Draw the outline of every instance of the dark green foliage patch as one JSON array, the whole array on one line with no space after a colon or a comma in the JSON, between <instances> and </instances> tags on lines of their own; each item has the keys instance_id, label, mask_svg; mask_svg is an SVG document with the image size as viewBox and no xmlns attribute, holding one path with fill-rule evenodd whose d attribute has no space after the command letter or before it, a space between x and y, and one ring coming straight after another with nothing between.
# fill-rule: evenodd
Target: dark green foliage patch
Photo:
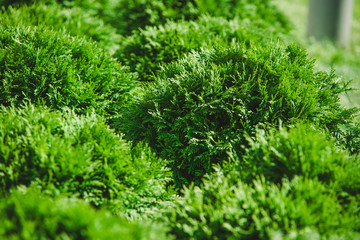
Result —
<instances>
[{"instance_id":1,"label":"dark green foliage patch","mask_svg":"<svg viewBox=\"0 0 360 240\"><path fill-rule=\"evenodd\" d=\"M254 134L256 126L281 123L288 125L301 119L316 123L317 127L330 129L331 133L341 139L341 132L336 131L337 127L351 120L356 109L344 109L339 102L339 94L346 90L346 85L339 82L333 73L318 72L313 69L313 61L308 58L305 51L296 45L285 46L270 44L265 47L253 45L247 47L242 44L235 44L228 48L219 47L212 50L204 50L190 54L166 67L158 76L155 82L135 91L133 103L125 111L122 128L128 138L135 141L146 140L155 152L168 161L174 173L175 184L179 187L194 181L199 184L203 175L211 171L212 164L221 162L227 159L227 152L233 149L236 145L244 143L243 133Z\"/></svg>"},{"instance_id":2,"label":"dark green foliage patch","mask_svg":"<svg viewBox=\"0 0 360 240\"><path fill-rule=\"evenodd\" d=\"M109 11L103 11L103 13L112 13L113 15L103 16L119 29L123 31L122 34L129 35L135 30L149 26L154 26L163 24L170 20L197 20L202 14L207 14L211 16L221 16L227 19L231 19L236 18L250 22L255 22L265 28L272 26L280 31L288 32L290 28L290 24L285 17L270 0L259 0L255 1L245 0L237 1L239 0L183 0L179 1L169 0L139 0L131 1L121 0L111 9L110 1L102 6Z\"/></svg>"},{"instance_id":3,"label":"dark green foliage patch","mask_svg":"<svg viewBox=\"0 0 360 240\"><path fill-rule=\"evenodd\" d=\"M232 19L236 17L240 19L246 19L251 22L260 22L268 26L273 25L280 29L283 29L285 32L289 30L289 23L280 11L268 0L264 1L264 0L255 1L245 0L238 1L232 0L231 1L225 0L220 1L216 0L187 0L177 1L169 0L165 1L161 0L142 0L130 1L122 0L118 2L118 6L111 11L117 10L118 17L113 25L120 24L126 24L124 27L120 25L117 29L124 29L124 34L129 34L134 30L148 26L153 26L163 24L170 20L178 20L182 19L189 20L196 20L203 14L208 14L211 16L222 16L228 19Z\"/></svg>"}]
</instances>

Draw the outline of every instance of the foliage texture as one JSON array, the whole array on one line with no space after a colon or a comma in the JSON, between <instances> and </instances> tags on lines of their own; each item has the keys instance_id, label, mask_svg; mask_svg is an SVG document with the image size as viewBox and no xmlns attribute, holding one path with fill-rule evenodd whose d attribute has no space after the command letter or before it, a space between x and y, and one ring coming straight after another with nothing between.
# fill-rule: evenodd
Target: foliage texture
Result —
<instances>
[{"instance_id":1,"label":"foliage texture","mask_svg":"<svg viewBox=\"0 0 360 240\"><path fill-rule=\"evenodd\" d=\"M221 162L227 159L227 152L233 149L235 143L240 144L244 143L243 132L254 135L256 126L271 124L277 125L281 120L286 126L301 119L313 122L320 128L326 128L342 142L346 142L345 135L339 129L348 126L354 116L356 109L344 109L339 102L339 94L346 90L346 84L341 84L333 73L317 72L313 69L313 61L307 58L306 51L295 45L284 46L275 44L264 47L235 44L228 48L219 48L194 52L165 67L154 83L134 91L134 98L131 105L125 109L122 127L128 138L135 141L145 140L162 158L167 159L174 173L175 184L179 187L194 181L199 184L203 175L211 170L212 164Z\"/></svg>"},{"instance_id":2,"label":"foliage texture","mask_svg":"<svg viewBox=\"0 0 360 240\"><path fill-rule=\"evenodd\" d=\"M246 20L240 20L237 18L229 20L223 17L212 17L208 15L204 15L194 21L170 21L163 25L155 26L149 26L144 29L134 33L126 38L124 40L114 56L121 62L130 67L131 71L138 73L141 81L149 81L154 80L156 73L161 69L161 65L167 64L181 57L186 53L203 48L211 48L216 45L226 46L230 46L233 41L243 42L248 44L251 42L258 42L259 45L263 45L273 40L277 39L286 38L275 28L264 28L257 25Z\"/></svg>"},{"instance_id":3,"label":"foliage texture","mask_svg":"<svg viewBox=\"0 0 360 240\"><path fill-rule=\"evenodd\" d=\"M123 0L103 0L99 1L95 0L40 0L38 1L50 3L58 2L68 7L81 7L84 12L88 12L94 16L98 16L108 24L112 25L121 35L130 35L135 31L146 26L153 26L163 24L170 20L196 20L203 14L208 14L212 16L223 16L228 19L239 18L258 23L265 27L272 25L276 28L281 29L280 31L288 32L290 28L289 22L282 12L278 10L275 4L270 0L189 0L183 0L179 1L171 0L135 0L131 1ZM0 4L7 6L14 4L19 4L20 1L14 1L2 0ZM27 0L26 3L31 3L36 2L36 0Z\"/></svg>"},{"instance_id":4,"label":"foliage texture","mask_svg":"<svg viewBox=\"0 0 360 240\"><path fill-rule=\"evenodd\" d=\"M121 37L116 33L116 29L106 23L98 17L84 11L80 7L66 8L62 5L55 3L51 4L47 4L43 2L38 2L30 5L23 4L19 7L10 7L0 15L0 20L3 25L9 25L14 26L18 25L23 26L45 26L54 30L58 30L63 31L63 30L73 36L86 37L97 42L99 47L107 50L112 53L115 52L120 42Z\"/></svg>"},{"instance_id":5,"label":"foliage texture","mask_svg":"<svg viewBox=\"0 0 360 240\"><path fill-rule=\"evenodd\" d=\"M6 240L13 240L18 239L24 240L47 239L98 239L118 240L121 237L128 240L171 239L165 235L165 229L161 225L150 224L146 222L129 222L125 218L113 216L108 212L103 210L96 210L87 203L78 199L71 198L67 198L59 196L52 198L42 195L36 188L22 189L15 191L5 199L0 199L0 217L1 221L0 228L0 238Z\"/></svg>"},{"instance_id":6,"label":"foliage texture","mask_svg":"<svg viewBox=\"0 0 360 240\"><path fill-rule=\"evenodd\" d=\"M228 165L227 171L220 170L205 178L204 183L199 187L190 186L184 190L184 197L176 202L174 208L166 210L160 218L161 222L167 222L171 229L170 233L178 239L304 239L358 239L360 226L359 209L360 204L359 185L360 158L349 157L347 153L338 149L332 141L328 141L324 134L311 129L308 125L298 125L288 130L281 127L279 131L273 129L265 136L263 131L257 132L256 137L257 141L252 141L245 155L241 157L233 164Z\"/></svg>"},{"instance_id":7,"label":"foliage texture","mask_svg":"<svg viewBox=\"0 0 360 240\"><path fill-rule=\"evenodd\" d=\"M253 138L246 136L247 143L240 147L244 148L241 156L233 155L233 164L229 164L231 172L235 168L242 180L249 183L258 176L264 176L264 179L275 184L280 184L284 178L291 180L296 176L300 176L311 179L316 179L330 186L340 195L347 196L356 196L360 191L360 162L358 156L350 156L348 152L338 148L333 140L328 140L325 132L316 131L313 126L306 124L301 124L288 130L282 127L279 129L271 129L266 132L263 130L258 130Z\"/></svg>"},{"instance_id":8,"label":"foliage texture","mask_svg":"<svg viewBox=\"0 0 360 240\"><path fill-rule=\"evenodd\" d=\"M69 110L62 113L54 112L41 108L36 108L31 105L22 109L2 107L0 113L0 192L3 197L12 189L22 185L29 186L34 185L52 194L63 193L85 199L96 206L107 206L116 214L126 213L130 216L136 216L152 208L161 207L161 202L170 200L174 198L171 190L167 191L165 186L171 175L165 167L165 162L155 157L148 147L144 145L140 145L134 149L105 125L104 121L94 114L86 116L78 116Z\"/></svg>"},{"instance_id":9,"label":"foliage texture","mask_svg":"<svg viewBox=\"0 0 360 240\"><path fill-rule=\"evenodd\" d=\"M133 86L136 78L134 74L129 73L127 69L110 57L108 53L98 48L95 43L91 43L82 38L76 38L64 33L37 27L15 26L0 24L0 104L6 106L21 106L25 101L40 105L44 105L56 109L67 107L75 109L77 113L85 113L94 108L97 113L107 115L114 114L126 98L127 93Z\"/></svg>"}]
</instances>

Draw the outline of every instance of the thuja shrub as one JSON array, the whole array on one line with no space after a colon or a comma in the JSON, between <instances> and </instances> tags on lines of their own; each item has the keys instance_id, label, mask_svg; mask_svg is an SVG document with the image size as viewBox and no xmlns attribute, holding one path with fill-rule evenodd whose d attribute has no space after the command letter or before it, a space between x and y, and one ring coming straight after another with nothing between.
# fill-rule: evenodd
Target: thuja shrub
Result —
<instances>
[{"instance_id":1,"label":"thuja shrub","mask_svg":"<svg viewBox=\"0 0 360 240\"><path fill-rule=\"evenodd\" d=\"M71 111L59 112L53 112L44 108L35 108L32 104L22 109L1 107L0 114L0 195L5 196L11 189L21 186L37 186L45 192L52 194L61 193L82 198L96 206L106 206L115 214L125 213L130 216L140 217L141 213L150 212L152 208L161 208L161 203L174 199L172 189L166 189L166 184L172 177L163 160L156 158L147 146L143 144L132 149L131 145L117 135L95 114L84 116L78 116Z\"/></svg>"},{"instance_id":2,"label":"thuja shrub","mask_svg":"<svg viewBox=\"0 0 360 240\"><path fill-rule=\"evenodd\" d=\"M203 14L208 14L214 16L223 16L229 19L236 17L250 21L259 23L265 26L273 26L277 29L281 29L285 32L289 32L290 26L289 22L284 16L270 0L258 0L254 1L248 0L243 0L239 1L233 0L230 1L226 0L183 0L179 1L171 0L135 0L131 1L123 0L105 0L101 1L91 0L72 0L64 1L57 1L62 3L67 6L79 6L84 10L98 16L107 23L118 29L118 33L125 35L130 35L135 31L146 26L153 26L166 23L169 20L178 20L182 19L189 20L194 20Z\"/></svg>"},{"instance_id":3,"label":"thuja shrub","mask_svg":"<svg viewBox=\"0 0 360 240\"><path fill-rule=\"evenodd\" d=\"M193 1L185 0L180 1L170 0L136 0L132 1L120 0L104 0L100 1L94 0L27 0L26 2L18 1L14 1L0 0L0 4L6 7L13 6L18 7L25 3L29 5L35 2L44 2L50 4L57 2L67 7L80 7L83 11L100 18L117 29L118 33L126 35L130 35L134 31L149 25L156 25L164 23L168 20L172 19L177 20L184 18L188 19L196 17L199 13L195 8Z\"/></svg>"},{"instance_id":4,"label":"thuja shrub","mask_svg":"<svg viewBox=\"0 0 360 240\"><path fill-rule=\"evenodd\" d=\"M77 113L85 113L94 108L98 114L111 115L116 112L119 107L127 97L127 93L135 83L136 75L129 73L128 68L122 66L106 52L98 48L96 43L92 43L83 38L72 37L65 33L38 27L16 26L0 24L0 104L6 106L12 105L21 106L25 101L40 105L44 105L56 109L67 107L75 109Z\"/></svg>"},{"instance_id":5,"label":"thuja shrub","mask_svg":"<svg viewBox=\"0 0 360 240\"><path fill-rule=\"evenodd\" d=\"M184 191L184 197L175 202L175 207L165 211L159 219L170 227L169 233L177 239L284 239L356 239L360 237L359 230L359 206L360 200L359 196L350 198L346 205L339 200L330 187L317 180L300 177L295 177L290 181L284 180L281 185L266 182L263 178L253 180L252 184L247 184L238 179L231 179L220 174L205 180L201 188L192 186Z\"/></svg>"},{"instance_id":6,"label":"thuja shrub","mask_svg":"<svg viewBox=\"0 0 360 240\"><path fill-rule=\"evenodd\" d=\"M166 23L169 20L178 20L182 19L189 20L195 20L203 14L208 14L212 16L223 16L228 19L236 17L260 24L264 26L272 26L280 31L288 32L291 28L288 20L284 15L271 0L220 0L183 0L179 1L171 0L135 0L131 1L123 0L104 0L100 1L94 0L38 0L42 2L52 3L56 1L68 7L78 6L95 16L99 16L103 20L117 29L120 34L131 36L132 32L149 25L153 26ZM7 6L14 4L19 4L19 1L11 1L3 0L0 4ZM35 0L27 0L26 3L31 3L36 2Z\"/></svg>"},{"instance_id":7,"label":"thuja shrub","mask_svg":"<svg viewBox=\"0 0 360 240\"><path fill-rule=\"evenodd\" d=\"M322 132L315 130L313 126L306 124L299 124L288 129L281 127L278 129L271 129L266 132L263 130L258 130L254 137L247 136L247 143L240 147L244 148L241 156L233 155L232 162L229 166L230 171L236 170L239 176L244 182L249 183L258 176L264 176L264 179L275 184L280 184L284 178L291 180L297 176L313 179L317 179L325 184L329 185L340 194L343 194L343 197L351 195L353 196L360 193L360 160L358 156L350 156L348 152L341 149L337 146L333 139L329 140L324 131Z\"/></svg>"},{"instance_id":8,"label":"thuja shrub","mask_svg":"<svg viewBox=\"0 0 360 240\"><path fill-rule=\"evenodd\" d=\"M292 27L289 20L287 18L277 7L273 0L227 0L219 1L213 0L209 1L205 0L194 0L196 8L200 14L209 14L213 16L222 16L228 19L231 19L235 17L244 20L254 23L265 28L272 28L273 30L287 34L291 29Z\"/></svg>"},{"instance_id":9,"label":"thuja shrub","mask_svg":"<svg viewBox=\"0 0 360 240\"><path fill-rule=\"evenodd\" d=\"M206 0L199 0L165 1L161 0L153 1L148 0L144 1L140 0L134 1L124 1L119 1L118 9L120 10L118 13L119 19L118 23L126 23L125 27L118 27L125 29L124 33L131 33L131 31L139 28L143 28L147 25L157 25L165 23L168 20L178 20L182 19L189 20L195 20L202 14L208 14L214 16L223 16L226 18L231 18L238 17L241 19L246 19L250 21L267 22L287 31L289 28L289 23L282 13L268 0L252 1L246 0L238 1L234 0L230 1Z\"/></svg>"},{"instance_id":10,"label":"thuja shrub","mask_svg":"<svg viewBox=\"0 0 360 240\"><path fill-rule=\"evenodd\" d=\"M25 240L36 239L112 239L116 240L122 238L131 240L164 239L171 239L165 235L165 230L162 226L145 222L129 222L123 217L117 217L104 210L96 210L87 203L78 199L61 197L49 198L43 195L37 189L22 189L15 191L5 198L0 199L0 216L1 220L0 229L0 235L1 239L21 239Z\"/></svg>"},{"instance_id":11,"label":"thuja shrub","mask_svg":"<svg viewBox=\"0 0 360 240\"><path fill-rule=\"evenodd\" d=\"M339 149L332 140L328 140L326 135L322 132L312 129L310 125L297 124L291 128L269 129L266 135L263 130L257 131L256 140L250 139L245 154L232 163L228 163L225 169L217 168L216 172L206 177L200 188L192 186L183 191L184 195L171 210L166 210L160 219L168 223L171 228L170 233L174 234L177 239L356 239L360 236L359 232L360 222L359 214L360 198L359 183L360 161L358 157L350 157L347 152Z\"/></svg>"},{"instance_id":12,"label":"thuja shrub","mask_svg":"<svg viewBox=\"0 0 360 240\"><path fill-rule=\"evenodd\" d=\"M194 52L167 66L160 72L155 82L136 90L131 104L124 111L121 129L125 132L127 137L135 142L145 140L159 156L168 160L174 174L175 183L178 187L191 182L200 183L203 175L211 171L212 164L221 162L228 158L227 152L234 148L234 144L245 143L243 133L254 135L256 126L271 124L276 125L281 121L285 126L301 119L310 121L320 128L326 128L342 142L346 142L343 133L338 128L346 129L348 123L353 120L356 109L344 109L339 102L339 94L346 91L346 84L342 84L333 73L318 72L313 69L313 61L309 59L303 49L295 45L286 46L271 44L267 46L246 46L242 44L235 44L228 48L219 48Z\"/></svg>"},{"instance_id":13,"label":"thuja shrub","mask_svg":"<svg viewBox=\"0 0 360 240\"><path fill-rule=\"evenodd\" d=\"M131 71L138 73L141 81L150 81L154 80L156 73L160 70L162 65L172 62L185 54L193 50L199 50L202 48L211 48L216 45L230 46L232 41L237 41L249 44L251 42L259 42L259 44L266 44L274 39L282 39L286 38L279 33L266 28L262 28L246 21L240 20L237 18L229 20L223 17L213 17L206 15L202 15L197 21L170 21L163 25L157 26L149 26L144 29L134 33L125 39L114 56L121 62L130 67Z\"/></svg>"},{"instance_id":14,"label":"thuja shrub","mask_svg":"<svg viewBox=\"0 0 360 240\"><path fill-rule=\"evenodd\" d=\"M111 52L114 53L120 43L120 37L112 26L104 23L100 18L82 10L80 7L66 8L62 5L56 3L48 4L40 1L30 5L24 4L17 8L10 7L0 15L0 20L3 25L9 25L14 26L18 25L37 26L46 26L55 30L64 30L73 36L86 37L97 42L98 46Z\"/></svg>"},{"instance_id":15,"label":"thuja shrub","mask_svg":"<svg viewBox=\"0 0 360 240\"><path fill-rule=\"evenodd\" d=\"M118 29L119 33L125 35L131 35L132 32L149 25L153 26L165 23L168 20L178 20L182 18L189 19L194 15L198 14L192 1L186 0L177 1L175 0L134 0L135 1L118 0L112 7L112 1L106 1L103 7L109 12L104 11L103 18L109 23Z\"/></svg>"}]
</instances>

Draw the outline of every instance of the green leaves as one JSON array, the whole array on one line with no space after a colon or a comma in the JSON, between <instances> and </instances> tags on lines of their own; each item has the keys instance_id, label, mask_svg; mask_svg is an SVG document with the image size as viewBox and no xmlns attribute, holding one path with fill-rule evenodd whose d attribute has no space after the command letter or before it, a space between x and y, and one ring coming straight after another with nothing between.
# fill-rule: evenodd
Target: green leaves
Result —
<instances>
[{"instance_id":1,"label":"green leaves","mask_svg":"<svg viewBox=\"0 0 360 240\"><path fill-rule=\"evenodd\" d=\"M153 81L155 77L160 70L162 65L172 62L185 54L195 50L197 51L203 48L211 48L217 45L226 46L230 46L233 41L244 42L248 44L251 42L257 42L261 45L267 44L267 42L281 37L278 31L270 29L264 29L265 33L260 30L259 26L252 22L237 18L228 21L225 17L212 17L209 15L202 15L197 20L191 21L170 21L162 25L151 27L149 26L141 30L134 33L126 38L114 56L126 65L130 66L131 70L138 72L142 81Z\"/></svg>"},{"instance_id":2,"label":"green leaves","mask_svg":"<svg viewBox=\"0 0 360 240\"><path fill-rule=\"evenodd\" d=\"M24 239L24 240L37 239L119 239L120 236L130 240L161 239L172 239L165 236L165 229L159 224L151 224L148 222L129 222L126 218L113 216L108 211L102 210L96 210L87 203L77 199L60 196L49 198L35 188L23 188L13 192L5 199L0 199L0 217L2 220L0 227L0 235L2 239Z\"/></svg>"},{"instance_id":3,"label":"green leaves","mask_svg":"<svg viewBox=\"0 0 360 240\"><path fill-rule=\"evenodd\" d=\"M193 185L183 190L184 197L175 202L174 208L163 211L159 221L166 221L171 228L170 232L178 239L280 239L326 238L353 239L359 238L359 177L352 174L359 171L359 157L349 157L346 152L342 151L335 147L334 142L328 141L323 133L311 129L309 125L299 124L289 129L272 129L265 135L263 131L257 132L255 140L251 140L244 155L238 157L223 170L219 168L216 172L205 177L203 183L198 187ZM355 189L349 190L350 185Z\"/></svg>"},{"instance_id":4,"label":"green leaves","mask_svg":"<svg viewBox=\"0 0 360 240\"><path fill-rule=\"evenodd\" d=\"M80 7L66 8L60 4L55 3L47 4L42 1L38 1L30 5L23 4L20 6L14 8L10 7L0 15L0 19L3 25L9 25L14 26L18 25L23 26L33 26L49 28L60 31L64 31L72 36L85 37L90 40L96 41L99 47L107 50L112 53L114 53L120 43L121 37L116 33L116 29L105 23L98 17L90 13L84 12Z\"/></svg>"},{"instance_id":5,"label":"green leaves","mask_svg":"<svg viewBox=\"0 0 360 240\"><path fill-rule=\"evenodd\" d=\"M230 48L219 47L211 50L204 50L192 53L167 66L160 72L155 82L142 88L142 92L125 111L122 128L128 138L135 141L145 140L163 159L169 159L169 163L174 173L176 187L193 182L199 184L203 175L211 171L212 164L220 163L227 160L227 152L234 148L234 143L244 144L243 133L254 135L256 126L276 125L281 121L284 125L292 124L299 120L314 122L318 128L327 128L341 143L343 136L334 130L334 122L322 116L336 115L338 123L344 123L353 118L354 110L344 109L338 102L338 94L347 88L337 81L335 75L313 71L313 62L300 47L294 45L284 46L272 44L265 47L254 45L233 44Z\"/></svg>"},{"instance_id":6,"label":"green leaves","mask_svg":"<svg viewBox=\"0 0 360 240\"><path fill-rule=\"evenodd\" d=\"M295 44L285 45L292 38L288 21L270 0L183 1L141 0L64 0L14 1L0 0L2 8L0 18L0 211L0 237L6 239L288 239L359 239L360 162L358 157L360 125L356 119L357 109L347 109L340 105L339 96L348 90L348 84L339 80L334 71L330 73L315 71L314 60L308 58L306 51Z\"/></svg>"},{"instance_id":7,"label":"green leaves","mask_svg":"<svg viewBox=\"0 0 360 240\"><path fill-rule=\"evenodd\" d=\"M280 31L288 32L290 28L289 23L281 12L268 0L255 1L244 0L240 1L192 0L185 0L179 1L169 0L165 1L161 0L134 0L130 2L125 0L121 0L115 1L107 0L99 2L92 0L80 1L78 0L74 1L65 1L64 5L78 6L82 7L85 11L93 12L107 23L116 28L121 35L130 35L134 32L147 26L154 26L164 24L170 20L178 21L182 19L189 20L195 20L205 13L211 16L223 16L227 19L232 19L236 17L256 22L260 25L268 27L274 24L273 28L281 29Z\"/></svg>"},{"instance_id":8,"label":"green leaves","mask_svg":"<svg viewBox=\"0 0 360 240\"><path fill-rule=\"evenodd\" d=\"M275 184L280 184L284 178L290 181L296 176L300 176L309 179L316 179L330 186L339 193L347 192L350 195L356 195L359 190L360 183L357 182L359 178L354 175L359 167L359 158L356 156L349 156L348 152L338 148L333 140L328 140L328 136L323 132L315 130L313 125L306 124L297 124L289 129L282 128L278 129L271 129L265 132L264 130L258 130L253 138L246 136L247 143L242 146L241 155L232 155L233 164L229 166L230 172L235 168L242 180L249 183L258 176L264 176L264 179Z\"/></svg>"},{"instance_id":9,"label":"green leaves","mask_svg":"<svg viewBox=\"0 0 360 240\"><path fill-rule=\"evenodd\" d=\"M113 133L104 123L102 119L93 114L81 117L68 110L64 113L52 112L43 108L36 108L31 104L24 109L6 108L2 107L0 117L0 171L2 176L0 184L1 195L5 195L13 188L23 185L27 186L34 185L53 194L60 193L75 195L88 201L97 206L106 205L115 213L125 213L135 216L140 212L147 211L146 208L160 207L159 203L163 200L167 201L173 198L171 189L167 192L165 186L170 179L170 175L163 161L155 157L146 146L140 145L132 150L129 144Z\"/></svg>"},{"instance_id":10,"label":"green leaves","mask_svg":"<svg viewBox=\"0 0 360 240\"><path fill-rule=\"evenodd\" d=\"M71 37L61 32L57 32L44 28L1 25L0 46L0 76L2 80L0 84L0 103L5 106L20 106L25 102L30 102L39 105L44 105L56 109L67 107L74 109L78 113L85 113L96 109L97 113L105 115L114 114L122 103L127 99L126 95L133 85L136 77L113 59L105 52L97 48L94 43L90 43L83 39Z\"/></svg>"},{"instance_id":11,"label":"green leaves","mask_svg":"<svg viewBox=\"0 0 360 240\"><path fill-rule=\"evenodd\" d=\"M201 189L192 187L184 191L184 198L176 203L176 207L163 214L171 227L171 232L179 239L250 239L272 239L272 235L276 233L287 237L291 234L295 234L299 237L308 229L315 233L324 236L336 235L338 231L344 236L357 236L356 231L351 231L351 226L347 225L353 216L348 213L341 216L341 205L329 194L324 186L316 182L300 179L285 184L281 187L272 184L268 185L259 180L254 181L254 188L239 181L236 186L227 185L227 179L217 180L205 182ZM182 208L179 206L187 206Z\"/></svg>"}]
</instances>

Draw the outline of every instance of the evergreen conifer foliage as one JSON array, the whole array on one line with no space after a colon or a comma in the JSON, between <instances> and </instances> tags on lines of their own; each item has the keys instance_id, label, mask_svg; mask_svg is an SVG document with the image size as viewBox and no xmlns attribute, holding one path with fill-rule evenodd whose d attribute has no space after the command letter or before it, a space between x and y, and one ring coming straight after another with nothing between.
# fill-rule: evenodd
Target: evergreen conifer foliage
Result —
<instances>
[{"instance_id":1,"label":"evergreen conifer foliage","mask_svg":"<svg viewBox=\"0 0 360 240\"><path fill-rule=\"evenodd\" d=\"M231 47L194 52L177 61L165 67L154 83L136 90L136 95L130 106L125 110L122 128L129 139L136 141L145 140L163 158L168 160L174 174L175 183L177 187L192 182L199 184L203 175L211 171L212 164L221 162L228 158L227 153L237 145L244 143L243 133L248 133L251 137L255 132L255 126L273 124L277 125L280 121L287 125L301 119L315 122L319 128L325 128L335 124L332 120L328 122L329 116L337 116L337 125L345 123L352 117L355 110L344 109L339 103L338 94L346 90L346 84L341 84L333 73L317 72L313 69L313 61L308 58L306 52L296 45L285 46L270 44L266 47L254 46L247 47L240 44L235 44Z\"/></svg>"},{"instance_id":2,"label":"evergreen conifer foliage","mask_svg":"<svg viewBox=\"0 0 360 240\"><path fill-rule=\"evenodd\" d=\"M137 30L146 26L153 26L163 24L170 20L176 21L181 19L190 20L196 20L203 14L208 14L211 16L222 16L228 19L238 18L242 20L246 19L251 22L256 22L260 23L264 26L272 25L284 32L288 32L290 29L289 21L285 17L270 0L258 0L254 1L248 0L219 0L183 0L179 1L169 0L137 0L133 1L119 0L116 7L117 11L114 15L114 17L117 13L118 19L114 18L110 20L114 26L119 26L116 28L126 30L121 33L129 36L133 30Z\"/></svg>"},{"instance_id":3,"label":"evergreen conifer foliage","mask_svg":"<svg viewBox=\"0 0 360 240\"><path fill-rule=\"evenodd\" d=\"M171 178L171 172L165 167L166 163L154 155L146 145L140 145L134 148L108 127L100 117L95 114L84 116L79 116L68 110L62 113L57 111L53 112L45 108L40 108L30 105L22 109L0 107L0 196L5 196L13 189L22 186L34 186L51 195L60 193L84 199L96 206L107 206L115 214L127 214L133 217L154 207L160 208L162 200L167 201L174 199L172 190L166 191L166 184Z\"/></svg>"},{"instance_id":4,"label":"evergreen conifer foliage","mask_svg":"<svg viewBox=\"0 0 360 240\"><path fill-rule=\"evenodd\" d=\"M6 198L0 199L0 216L1 220L0 229L0 236L2 240L19 239L27 240L40 239L90 239L97 240L101 239L116 240L123 238L129 240L146 240L171 239L166 236L165 230L161 225L144 222L129 222L125 217L113 216L108 211L102 210L96 210L87 203L78 199L61 196L51 198L41 193L37 188L22 188L13 192Z\"/></svg>"},{"instance_id":5,"label":"evergreen conifer foliage","mask_svg":"<svg viewBox=\"0 0 360 240\"><path fill-rule=\"evenodd\" d=\"M241 20L246 20L250 22L256 22L265 28L272 26L280 31L287 33L290 29L290 24L286 17L277 7L272 0L176 0L134 0L130 1L126 0L39 0L50 4L57 2L62 4L67 7L81 7L83 11L100 18L106 23L111 25L116 28L119 34L126 35L130 35L135 31L142 29L146 26L154 26L163 24L170 20L195 20L205 13L211 16L222 16L228 19L238 18ZM25 1L13 0L15 1L1 0L0 5L7 7L10 5L20 6ZM25 3L30 4L37 1L32 0L26 0Z\"/></svg>"},{"instance_id":6,"label":"evergreen conifer foliage","mask_svg":"<svg viewBox=\"0 0 360 240\"><path fill-rule=\"evenodd\" d=\"M333 139L329 140L324 131L315 130L314 127L308 124L297 124L288 129L280 126L280 129L257 130L254 138L246 136L247 141L246 145L242 146L243 152L242 156L233 155L232 163L223 169L224 173L235 171L239 179L247 183L250 183L259 176L263 176L265 181L280 184L284 179L291 180L297 176L299 176L310 179L316 179L326 185L330 185L337 194L344 195L338 199L345 199L350 196L357 196L360 192L360 158L357 156L351 156L348 151L345 151L337 146Z\"/></svg>"},{"instance_id":7,"label":"evergreen conifer foliage","mask_svg":"<svg viewBox=\"0 0 360 240\"><path fill-rule=\"evenodd\" d=\"M359 230L359 199L352 198L345 206L328 186L315 179L296 177L291 181L284 180L281 186L273 183L267 183L262 179L254 179L251 185L237 179L229 180L220 175L207 181L200 187L192 186L184 190L184 198L177 200L174 208L167 210L159 220L167 223L170 228L169 234L175 235L175 239L275 239L356 239L360 237ZM232 185L233 181L237 181L237 185Z\"/></svg>"},{"instance_id":8,"label":"evergreen conifer foliage","mask_svg":"<svg viewBox=\"0 0 360 240\"><path fill-rule=\"evenodd\" d=\"M290 128L270 128L265 135L265 130L257 130L256 140L250 139L245 153L224 169L218 168L216 172L206 176L200 187L192 186L183 190L184 197L175 202L175 207L166 210L160 217L161 222L167 222L170 227L170 232L178 239L355 239L360 237L359 229L360 225L359 217L360 195L360 157L349 156L347 151L340 150L332 140L328 140L323 131L319 131L307 124L296 124Z\"/></svg>"},{"instance_id":9,"label":"evergreen conifer foliage","mask_svg":"<svg viewBox=\"0 0 360 240\"><path fill-rule=\"evenodd\" d=\"M125 65L130 66L131 71L138 73L141 81L153 81L162 64L163 65L174 61L193 50L199 50L202 48L211 48L217 45L226 46L230 46L233 41L243 42L248 44L255 41L259 44L267 44L269 41L282 38L281 33L274 28L259 26L255 23L250 22L246 20L241 20L237 18L229 20L223 17L212 17L208 15L201 15L198 20L190 21L170 21L162 25L154 26L149 26L126 37L114 56Z\"/></svg>"},{"instance_id":10,"label":"evergreen conifer foliage","mask_svg":"<svg viewBox=\"0 0 360 240\"><path fill-rule=\"evenodd\" d=\"M94 108L100 114L110 115L115 112L126 98L128 92L134 84L136 76L128 72L127 68L122 66L106 52L98 48L95 43L91 43L82 38L72 37L63 32L59 32L40 27L15 26L0 24L0 104L6 106L12 105L21 106L25 101L58 109L65 107L75 109L77 113L85 113Z\"/></svg>"},{"instance_id":11,"label":"evergreen conifer foliage","mask_svg":"<svg viewBox=\"0 0 360 240\"><path fill-rule=\"evenodd\" d=\"M47 4L43 1L39 1L29 5L23 4L17 7L10 7L0 15L0 20L3 25L19 26L45 26L54 30L64 31L72 36L86 37L90 40L96 41L99 47L107 50L111 53L115 52L120 42L121 36L116 33L116 29L111 26L98 17L88 12L84 11L79 7L68 8L55 2L51 4Z\"/></svg>"}]
</instances>

